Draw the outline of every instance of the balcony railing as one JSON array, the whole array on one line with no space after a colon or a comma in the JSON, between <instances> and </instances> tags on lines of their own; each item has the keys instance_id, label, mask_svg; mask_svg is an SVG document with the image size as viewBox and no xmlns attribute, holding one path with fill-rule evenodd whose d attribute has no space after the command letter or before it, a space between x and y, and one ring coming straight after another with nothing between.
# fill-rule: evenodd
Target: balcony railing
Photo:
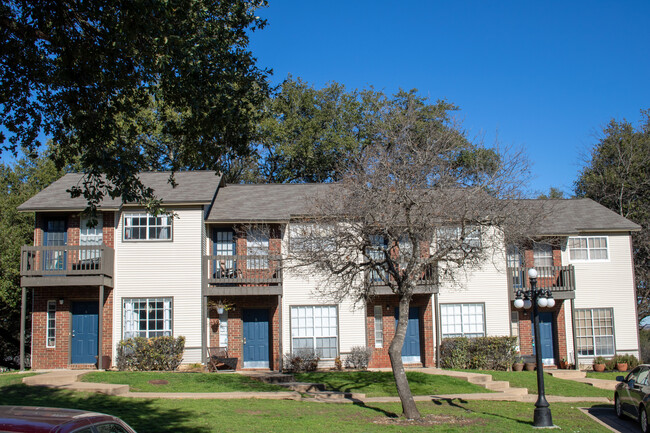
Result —
<instances>
[{"instance_id":1,"label":"balcony railing","mask_svg":"<svg viewBox=\"0 0 650 433\"><path fill-rule=\"evenodd\" d=\"M226 286L248 286L255 285L259 286L272 285L280 285L282 281L281 255L210 255L203 257L204 263L204 268L207 272L207 281L208 285Z\"/></svg>"},{"instance_id":2,"label":"balcony railing","mask_svg":"<svg viewBox=\"0 0 650 433\"><path fill-rule=\"evenodd\" d=\"M416 282L415 293L438 293L438 273L436 264L432 264L427 266L425 270ZM368 272L368 278L371 285L375 287L374 290L375 294L392 294L392 290L388 289L384 276L378 271L373 271Z\"/></svg>"},{"instance_id":3,"label":"balcony railing","mask_svg":"<svg viewBox=\"0 0 650 433\"><path fill-rule=\"evenodd\" d=\"M547 288L551 290L554 297L563 298L574 298L575 287L576 289L574 268L571 264L567 266L547 266L535 267L538 273L537 284L537 288ZM519 289L528 289L530 285L528 277L528 271L532 267L509 267L507 270L510 298L514 300L515 292Z\"/></svg>"},{"instance_id":4,"label":"balcony railing","mask_svg":"<svg viewBox=\"0 0 650 433\"><path fill-rule=\"evenodd\" d=\"M21 277L30 279L39 278L44 279L37 285L48 285L46 279L50 279L52 284L61 283L61 277L70 277L64 284L73 284L75 278L79 280L84 277L113 277L114 265L114 250L104 245L99 246L22 246L21 251ZM84 284L91 280L86 279L78 282Z\"/></svg>"}]
</instances>

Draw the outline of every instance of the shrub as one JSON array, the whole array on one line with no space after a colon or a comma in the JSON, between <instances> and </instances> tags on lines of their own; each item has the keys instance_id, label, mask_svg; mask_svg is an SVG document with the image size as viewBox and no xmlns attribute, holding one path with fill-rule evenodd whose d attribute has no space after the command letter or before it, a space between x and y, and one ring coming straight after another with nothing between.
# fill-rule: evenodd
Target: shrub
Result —
<instances>
[{"instance_id":1,"label":"shrub","mask_svg":"<svg viewBox=\"0 0 650 433\"><path fill-rule=\"evenodd\" d=\"M149 338L137 337L120 341L117 350L117 366L118 370L125 371L137 370L138 371L172 371L177 369L181 362L184 349L185 339L183 336L176 338L168 336Z\"/></svg>"},{"instance_id":2,"label":"shrub","mask_svg":"<svg viewBox=\"0 0 650 433\"><path fill-rule=\"evenodd\" d=\"M627 363L628 365L628 369L631 370L635 368L639 365L639 361L634 355L630 354L626 354L624 355L617 355L617 359L619 363Z\"/></svg>"},{"instance_id":3,"label":"shrub","mask_svg":"<svg viewBox=\"0 0 650 433\"><path fill-rule=\"evenodd\" d=\"M605 364L607 367L607 362L609 361L602 356L598 356L593 359L593 364Z\"/></svg>"},{"instance_id":4,"label":"shrub","mask_svg":"<svg viewBox=\"0 0 650 433\"><path fill-rule=\"evenodd\" d=\"M363 370L367 369L370 360L372 355L372 349L368 347L360 346L356 346L351 348L351 352L347 356L345 360L345 368L361 369Z\"/></svg>"},{"instance_id":5,"label":"shrub","mask_svg":"<svg viewBox=\"0 0 650 433\"><path fill-rule=\"evenodd\" d=\"M293 353L285 354L284 357L283 369L288 372L296 373L314 371L317 369L320 358L312 349L302 349Z\"/></svg>"},{"instance_id":6,"label":"shrub","mask_svg":"<svg viewBox=\"0 0 650 433\"><path fill-rule=\"evenodd\" d=\"M469 339L464 337L452 338L443 340L441 344L441 365L443 368L466 369L508 370L517 358L518 354L516 348L517 342L515 337L481 337Z\"/></svg>"}]
</instances>

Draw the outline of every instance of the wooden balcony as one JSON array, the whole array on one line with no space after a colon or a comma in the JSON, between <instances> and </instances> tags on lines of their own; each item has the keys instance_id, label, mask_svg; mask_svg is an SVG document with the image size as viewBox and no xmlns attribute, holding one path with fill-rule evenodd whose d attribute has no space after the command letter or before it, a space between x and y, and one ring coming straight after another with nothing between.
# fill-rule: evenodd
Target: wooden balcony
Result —
<instances>
[{"instance_id":1,"label":"wooden balcony","mask_svg":"<svg viewBox=\"0 0 650 433\"><path fill-rule=\"evenodd\" d=\"M281 256L277 255L209 255L203 257L203 267L206 278L205 294L211 296L271 295L282 295L282 277Z\"/></svg>"},{"instance_id":2,"label":"wooden balcony","mask_svg":"<svg viewBox=\"0 0 650 433\"><path fill-rule=\"evenodd\" d=\"M557 266L535 267L538 273L537 284L537 288L546 288L551 289L554 299L575 299L575 287L576 289L574 268L571 264L567 266ZM514 300L517 289L529 289L530 285L528 277L528 271L531 267L519 267L515 268L508 268L507 271L509 294L510 300Z\"/></svg>"},{"instance_id":3,"label":"wooden balcony","mask_svg":"<svg viewBox=\"0 0 650 433\"><path fill-rule=\"evenodd\" d=\"M21 251L21 286L26 287L82 286L97 286L102 285L113 288L114 256L114 250L104 245L101 246L22 246Z\"/></svg>"},{"instance_id":4,"label":"wooden balcony","mask_svg":"<svg viewBox=\"0 0 650 433\"><path fill-rule=\"evenodd\" d=\"M413 291L414 294L433 294L439 292L438 277L438 273L437 266L433 265L430 265L420 278L419 278ZM373 291L374 295L391 295L395 293L392 290L386 283L382 277L375 271L371 271L368 276L370 283L373 287Z\"/></svg>"}]
</instances>

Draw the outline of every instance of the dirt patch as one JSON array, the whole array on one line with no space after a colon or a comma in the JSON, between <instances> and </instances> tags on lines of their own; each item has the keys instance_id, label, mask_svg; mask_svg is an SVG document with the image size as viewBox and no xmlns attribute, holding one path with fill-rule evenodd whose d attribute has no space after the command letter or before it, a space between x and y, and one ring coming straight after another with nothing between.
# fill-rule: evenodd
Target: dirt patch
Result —
<instances>
[{"instance_id":1,"label":"dirt patch","mask_svg":"<svg viewBox=\"0 0 650 433\"><path fill-rule=\"evenodd\" d=\"M158 379L154 380L149 380L148 383L154 385L167 385L169 382L167 380L161 379Z\"/></svg>"},{"instance_id":2,"label":"dirt patch","mask_svg":"<svg viewBox=\"0 0 650 433\"><path fill-rule=\"evenodd\" d=\"M372 423L386 425L411 426L425 426L446 425L463 426L481 423L481 420L477 419L471 419L453 416L443 415L437 415L429 414L418 420L411 420L401 417L396 418L386 417L376 418Z\"/></svg>"}]
</instances>

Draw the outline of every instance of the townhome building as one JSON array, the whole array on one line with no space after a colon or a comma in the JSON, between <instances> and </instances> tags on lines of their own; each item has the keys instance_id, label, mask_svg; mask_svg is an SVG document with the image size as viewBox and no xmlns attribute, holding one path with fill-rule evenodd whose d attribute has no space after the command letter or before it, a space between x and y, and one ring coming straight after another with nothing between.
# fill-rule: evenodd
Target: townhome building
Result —
<instances>
[{"instance_id":1,"label":"townhome building","mask_svg":"<svg viewBox=\"0 0 650 433\"><path fill-rule=\"evenodd\" d=\"M35 212L34 245L22 247L21 270L24 297L31 293L31 363L33 368L109 368L114 365L118 341L132 337L184 336L186 340L183 364L202 363L216 348L233 368L282 370L282 355L305 349L316 350L324 368L343 358L356 346L372 347L371 367L390 367L387 350L395 330L398 299L388 288L377 285L373 299L360 305L351 298L338 303L319 294L323 278L285 265L288 254L297 246L295 228L302 223L309 197L327 193L330 184L290 184L228 185L213 171L176 172L176 188L167 183L169 173L141 173L143 183L153 188L168 213L155 216L136 204L107 199L100 203L95 225L81 213L86 204L82 198L71 198L67 190L83 181L81 174L67 174L20 206L20 211ZM525 273L530 266L539 269L539 285L550 289L556 302L553 307L540 310L543 362L555 366L562 358L578 364L591 364L592 357L629 353L639 356L634 276L630 233L640 227L589 199L521 202L550 214L533 243L522 249L509 248L505 243L489 263L466 274L454 285L438 280L434 271L416 286L402 358L407 365L435 366L440 342L446 337L518 336L522 355L533 355L530 312L513 308L517 290L527 287Z\"/></svg>"}]
</instances>

